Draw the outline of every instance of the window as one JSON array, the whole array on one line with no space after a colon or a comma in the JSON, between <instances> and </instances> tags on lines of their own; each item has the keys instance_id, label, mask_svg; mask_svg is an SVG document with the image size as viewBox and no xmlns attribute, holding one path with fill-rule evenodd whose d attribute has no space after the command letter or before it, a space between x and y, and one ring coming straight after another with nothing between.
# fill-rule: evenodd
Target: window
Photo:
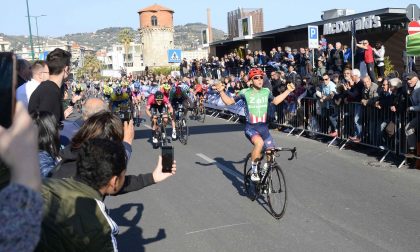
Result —
<instances>
[{"instance_id":1,"label":"window","mask_svg":"<svg viewBox=\"0 0 420 252\"><path fill-rule=\"evenodd\" d=\"M152 16L151 18L151 22L152 26L157 26L158 25L157 18L156 16Z\"/></svg>"}]
</instances>

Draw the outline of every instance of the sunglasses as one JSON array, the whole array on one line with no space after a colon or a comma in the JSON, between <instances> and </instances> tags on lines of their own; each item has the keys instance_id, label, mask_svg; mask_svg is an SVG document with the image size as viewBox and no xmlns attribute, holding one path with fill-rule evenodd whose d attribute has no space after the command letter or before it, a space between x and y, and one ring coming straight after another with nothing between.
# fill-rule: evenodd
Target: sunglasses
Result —
<instances>
[{"instance_id":1,"label":"sunglasses","mask_svg":"<svg viewBox=\"0 0 420 252\"><path fill-rule=\"evenodd\" d=\"M257 76L253 77L253 80L263 79L263 77L261 76Z\"/></svg>"},{"instance_id":2,"label":"sunglasses","mask_svg":"<svg viewBox=\"0 0 420 252\"><path fill-rule=\"evenodd\" d=\"M328 81L330 79L328 78L324 79L323 77L324 82L325 81Z\"/></svg>"}]
</instances>

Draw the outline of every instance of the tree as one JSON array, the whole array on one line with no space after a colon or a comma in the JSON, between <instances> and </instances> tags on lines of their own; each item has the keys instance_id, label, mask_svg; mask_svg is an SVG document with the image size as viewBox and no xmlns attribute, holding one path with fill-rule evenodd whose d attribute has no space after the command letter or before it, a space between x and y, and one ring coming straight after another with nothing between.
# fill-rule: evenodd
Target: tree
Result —
<instances>
[{"instance_id":1,"label":"tree","mask_svg":"<svg viewBox=\"0 0 420 252\"><path fill-rule=\"evenodd\" d=\"M128 61L127 60L130 43L133 42L134 38L134 35L131 29L126 28L122 30L121 30L118 36L118 38L119 42L123 45L125 54L124 55L124 62Z\"/></svg>"},{"instance_id":2,"label":"tree","mask_svg":"<svg viewBox=\"0 0 420 252\"><path fill-rule=\"evenodd\" d=\"M97 78L99 77L102 66L101 62L93 55L86 55L84 59L84 63L83 67L78 69L77 74L77 75L79 78L84 77Z\"/></svg>"}]
</instances>

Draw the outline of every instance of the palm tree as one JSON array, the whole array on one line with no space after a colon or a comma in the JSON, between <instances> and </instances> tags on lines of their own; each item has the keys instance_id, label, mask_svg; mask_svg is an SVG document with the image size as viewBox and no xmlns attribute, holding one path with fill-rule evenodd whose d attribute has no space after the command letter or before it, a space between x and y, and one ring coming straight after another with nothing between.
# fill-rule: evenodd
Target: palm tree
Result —
<instances>
[{"instance_id":1,"label":"palm tree","mask_svg":"<svg viewBox=\"0 0 420 252\"><path fill-rule=\"evenodd\" d=\"M119 41L122 45L123 44L125 54L124 55L124 62L128 61L127 60L130 43L133 42L134 38L134 35L131 29L127 28L126 28L122 30L121 30L118 36Z\"/></svg>"},{"instance_id":2,"label":"palm tree","mask_svg":"<svg viewBox=\"0 0 420 252\"><path fill-rule=\"evenodd\" d=\"M85 73L87 73L89 77L95 77L100 73L102 65L100 61L94 56L93 55L89 55L85 57L85 59L83 69Z\"/></svg>"}]
</instances>

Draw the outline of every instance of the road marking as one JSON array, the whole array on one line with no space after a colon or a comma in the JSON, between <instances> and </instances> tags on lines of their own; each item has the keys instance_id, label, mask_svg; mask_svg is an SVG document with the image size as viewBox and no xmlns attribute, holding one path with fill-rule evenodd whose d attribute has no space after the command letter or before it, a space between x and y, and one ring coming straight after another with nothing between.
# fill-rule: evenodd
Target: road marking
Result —
<instances>
[{"instance_id":1,"label":"road marking","mask_svg":"<svg viewBox=\"0 0 420 252\"><path fill-rule=\"evenodd\" d=\"M144 124L143 125L143 126L149 129L152 129L152 127L148 125Z\"/></svg>"},{"instance_id":2,"label":"road marking","mask_svg":"<svg viewBox=\"0 0 420 252\"><path fill-rule=\"evenodd\" d=\"M208 228L200 230L189 232L186 233L186 235L194 234L196 233L208 231L213 230L223 229L225 228L237 226L242 225L246 225L251 223L247 222L244 222L246 223L240 223L236 224L226 225L216 227Z\"/></svg>"},{"instance_id":3,"label":"road marking","mask_svg":"<svg viewBox=\"0 0 420 252\"><path fill-rule=\"evenodd\" d=\"M218 168L231 175L238 178L242 183L243 181L243 176L242 174L227 167L222 164L221 164L205 155L201 153L196 153L197 156L203 159L209 163L211 164L215 164L219 167Z\"/></svg>"}]
</instances>

